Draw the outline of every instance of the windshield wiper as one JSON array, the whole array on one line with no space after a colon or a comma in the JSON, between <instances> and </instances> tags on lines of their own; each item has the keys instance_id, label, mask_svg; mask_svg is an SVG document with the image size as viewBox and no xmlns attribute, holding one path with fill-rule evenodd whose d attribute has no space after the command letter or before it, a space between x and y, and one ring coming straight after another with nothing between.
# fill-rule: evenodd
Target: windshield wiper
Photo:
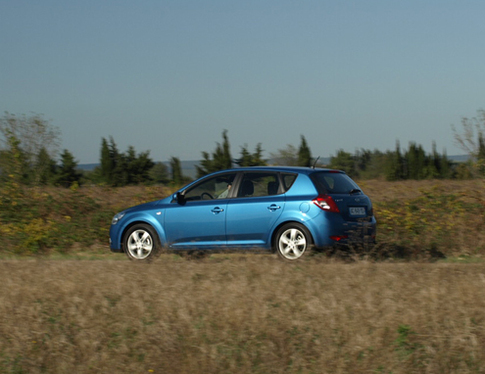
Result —
<instances>
[{"instance_id":1,"label":"windshield wiper","mask_svg":"<svg viewBox=\"0 0 485 374\"><path fill-rule=\"evenodd\" d=\"M359 193L363 192L359 189L353 189L349 191L349 193L350 195L355 193Z\"/></svg>"}]
</instances>

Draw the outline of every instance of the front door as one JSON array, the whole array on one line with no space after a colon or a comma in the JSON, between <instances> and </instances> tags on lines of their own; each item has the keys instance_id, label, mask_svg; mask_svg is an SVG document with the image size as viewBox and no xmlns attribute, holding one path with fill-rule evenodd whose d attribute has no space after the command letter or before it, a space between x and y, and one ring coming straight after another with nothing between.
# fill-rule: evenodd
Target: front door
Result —
<instances>
[{"instance_id":1,"label":"front door","mask_svg":"<svg viewBox=\"0 0 485 374\"><path fill-rule=\"evenodd\" d=\"M228 194L237 173L224 173L216 176L209 177L191 186L185 191L183 191L183 200L178 202L174 202L166 209L164 226L169 247L174 249L179 248L216 248L226 245L226 221Z\"/></svg>"},{"instance_id":2,"label":"front door","mask_svg":"<svg viewBox=\"0 0 485 374\"><path fill-rule=\"evenodd\" d=\"M196 201L182 205L175 203L166 210L165 215L165 226L167 239L170 248L189 248L194 247L209 248L225 244L225 227L226 205L228 204L221 201L216 204L212 201Z\"/></svg>"}]
</instances>

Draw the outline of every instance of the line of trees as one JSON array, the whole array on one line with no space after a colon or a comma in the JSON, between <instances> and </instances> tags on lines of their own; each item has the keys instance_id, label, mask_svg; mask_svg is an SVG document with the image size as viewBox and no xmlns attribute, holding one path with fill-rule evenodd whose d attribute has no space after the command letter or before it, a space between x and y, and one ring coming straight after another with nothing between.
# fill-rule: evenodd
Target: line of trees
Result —
<instances>
[{"instance_id":1,"label":"line of trees","mask_svg":"<svg viewBox=\"0 0 485 374\"><path fill-rule=\"evenodd\" d=\"M333 168L345 170L351 177L362 179L366 179L385 178L386 180L393 181L411 179L417 180L426 179L448 179L453 177L456 173L454 170L455 166L447 157L446 152L439 154L436 150L436 145L433 143L433 150L431 154L426 154L422 146L412 142L409 145L408 149L401 151L399 142L397 142L395 151L388 151L384 153L378 150L371 151L363 149L356 151L353 155L340 149L331 160L329 166Z\"/></svg>"},{"instance_id":2,"label":"line of trees","mask_svg":"<svg viewBox=\"0 0 485 374\"><path fill-rule=\"evenodd\" d=\"M216 148L212 153L206 152L202 152L202 159L196 167L197 173L197 178L213 172L230 168L236 165L240 167L257 166L264 166L270 164L293 166L305 166L307 167L312 165L312 160L311 151L306 141L305 137L301 134L301 142L298 149L289 143L286 148L278 150L279 153L271 154L272 159L270 161L263 158L263 151L261 143L258 143L253 152L250 152L247 144L241 147L239 158L233 158L230 151L230 143L227 133L227 129L222 132L223 143L216 143Z\"/></svg>"},{"instance_id":3,"label":"line of trees","mask_svg":"<svg viewBox=\"0 0 485 374\"><path fill-rule=\"evenodd\" d=\"M100 166L95 169L95 180L111 186L121 186L143 184L153 180L151 172L155 164L149 156L149 151L142 152L138 154L131 145L126 152L120 152L112 136L109 141L102 137L100 156Z\"/></svg>"},{"instance_id":4,"label":"line of trees","mask_svg":"<svg viewBox=\"0 0 485 374\"><path fill-rule=\"evenodd\" d=\"M9 182L24 185L57 185L67 187L84 183L118 186L145 184L168 184L179 185L189 182L190 178L183 175L181 161L176 157L172 157L168 164L152 161L149 150L138 153L131 145L124 153L119 150L113 137L101 139L99 166L92 171L81 172L73 155L66 148L59 153L60 131L40 115L18 116L6 112L0 120L0 182ZM461 179L485 176L485 111L481 110L476 117L462 119L462 133L453 128L455 140L457 144L471 156L467 163L452 163L445 153L439 154L434 143L431 154L427 154L421 145L411 142L407 149L402 149L398 141L393 151L385 151L359 149L352 154L341 149L332 156L328 165L317 164L323 166L345 170L351 177L362 179L384 178L391 181L410 179L456 178ZM289 144L271 154L269 160L264 158L262 144L258 143L252 153L246 144L240 148L239 157L233 159L227 130L223 130L221 143L217 142L213 152L202 151L200 163L195 165L197 177L236 166L262 166L270 164L308 167L318 163L318 159L313 158L305 137L301 135L299 147Z\"/></svg>"},{"instance_id":5,"label":"line of trees","mask_svg":"<svg viewBox=\"0 0 485 374\"><path fill-rule=\"evenodd\" d=\"M78 170L74 156L65 148L60 154L60 162L56 164L54 160L58 152L60 142L59 137L60 132L40 115L36 114L29 117L24 115L18 116L6 112L4 117L0 119L0 132L2 144L0 151L0 181L26 185L43 185L52 184L64 186L69 186L80 180L81 174Z\"/></svg>"}]
</instances>

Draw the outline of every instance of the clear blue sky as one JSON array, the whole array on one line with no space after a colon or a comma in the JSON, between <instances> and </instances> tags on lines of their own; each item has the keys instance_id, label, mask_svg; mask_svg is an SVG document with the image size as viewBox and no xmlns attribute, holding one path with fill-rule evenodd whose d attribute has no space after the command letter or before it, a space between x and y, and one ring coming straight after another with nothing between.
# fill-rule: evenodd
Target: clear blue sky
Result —
<instances>
[{"instance_id":1,"label":"clear blue sky","mask_svg":"<svg viewBox=\"0 0 485 374\"><path fill-rule=\"evenodd\" d=\"M448 155L464 153L453 144L452 124L459 126L462 116L474 117L479 109L485 109L485 1L413 0L406 1L376 0L334 1L244 0L147 0L143 1L103 0L0 0L0 110L16 114L41 113L62 131L62 148L68 148L80 163L98 162L101 138L113 136L121 152L132 144L138 152L149 150L154 161L165 161L174 156L184 160L200 160L202 151L212 151L224 128L228 130L233 156L237 156L242 145L247 144L251 152L260 141L267 157L288 144L299 145L301 134L305 136L314 156L328 157L341 148L352 153L358 148L387 150L394 148L397 139L406 148L410 140L422 144L428 152L434 140L441 153L445 147Z\"/></svg>"}]
</instances>

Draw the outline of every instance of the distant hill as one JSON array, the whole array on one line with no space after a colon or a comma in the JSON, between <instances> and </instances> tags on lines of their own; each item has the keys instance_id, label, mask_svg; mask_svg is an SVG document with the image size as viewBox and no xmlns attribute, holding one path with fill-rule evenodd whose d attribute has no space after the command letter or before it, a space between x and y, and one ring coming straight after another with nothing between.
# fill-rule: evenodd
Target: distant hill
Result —
<instances>
[{"instance_id":1,"label":"distant hill","mask_svg":"<svg viewBox=\"0 0 485 374\"><path fill-rule=\"evenodd\" d=\"M470 158L470 156L468 155L455 155L453 156L448 156L448 159L455 162L465 162L469 160Z\"/></svg>"},{"instance_id":2,"label":"distant hill","mask_svg":"<svg viewBox=\"0 0 485 374\"><path fill-rule=\"evenodd\" d=\"M196 170L195 165L199 165L199 161L181 161L181 163L182 173L186 176L193 178L197 177L196 176ZM92 171L101 164L97 163L90 163L88 164L79 164L78 167L79 170L88 171ZM164 162L162 163L166 165L170 170L170 163L168 162Z\"/></svg>"},{"instance_id":3,"label":"distant hill","mask_svg":"<svg viewBox=\"0 0 485 374\"><path fill-rule=\"evenodd\" d=\"M94 163L90 164L80 164L78 165L78 169L86 171L90 171L94 170L98 165L99 167L99 163Z\"/></svg>"}]
</instances>

